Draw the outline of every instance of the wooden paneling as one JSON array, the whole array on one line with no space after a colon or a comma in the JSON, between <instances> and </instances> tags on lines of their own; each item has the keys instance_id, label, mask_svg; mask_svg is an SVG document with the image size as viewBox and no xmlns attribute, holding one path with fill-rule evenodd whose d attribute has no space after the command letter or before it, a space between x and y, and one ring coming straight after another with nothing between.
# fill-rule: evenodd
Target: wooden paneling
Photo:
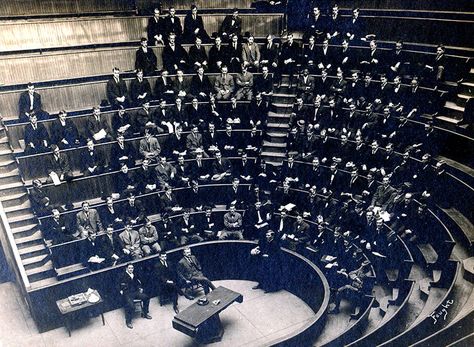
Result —
<instances>
[{"instance_id":1,"label":"wooden paneling","mask_svg":"<svg viewBox=\"0 0 474 347\"><path fill-rule=\"evenodd\" d=\"M44 81L75 78L97 75L111 74L114 66L119 67L121 71L134 70L135 54L137 47L127 47L125 48L107 48L75 51L49 52L41 54L24 54L8 56L0 56L0 74L3 83L7 85L12 84L17 84L40 81ZM161 48L156 49L161 62Z\"/></svg>"},{"instance_id":2,"label":"wooden paneling","mask_svg":"<svg viewBox=\"0 0 474 347\"><path fill-rule=\"evenodd\" d=\"M135 9L134 0L3 0L0 9L0 16L28 16L43 15L66 14L78 14L104 12L130 11Z\"/></svg>"},{"instance_id":3,"label":"wooden paneling","mask_svg":"<svg viewBox=\"0 0 474 347\"><path fill-rule=\"evenodd\" d=\"M199 9L210 9L225 8L229 9L238 8L240 9L249 8L253 0L197 0L193 1L185 0L165 0L158 2L162 4L161 5L162 11L166 11L170 6L174 6L177 10L183 10L190 9L191 4L195 4ZM137 9L140 11L152 11L154 7L158 1L142 0L136 0Z\"/></svg>"},{"instance_id":4,"label":"wooden paneling","mask_svg":"<svg viewBox=\"0 0 474 347\"><path fill-rule=\"evenodd\" d=\"M471 0L453 0L449 1L443 0L413 0L409 1L399 0L340 0L336 2L340 8L346 8L359 7L362 9L366 8L377 9L396 9L419 10L438 10L466 12L467 11L474 11L474 2ZM297 0L289 0L293 2Z\"/></svg>"},{"instance_id":5,"label":"wooden paneling","mask_svg":"<svg viewBox=\"0 0 474 347\"><path fill-rule=\"evenodd\" d=\"M474 40L472 40L472 31L474 26L474 22L470 21L463 21L420 18L396 17L363 17L366 24L366 33L376 33L378 39L395 41L399 39L409 42L432 44L443 44L451 46L468 47L474 47Z\"/></svg>"},{"instance_id":6,"label":"wooden paneling","mask_svg":"<svg viewBox=\"0 0 474 347\"><path fill-rule=\"evenodd\" d=\"M91 18L46 20L20 21L9 22L5 21L0 23L0 40L2 44L0 51L6 52L16 50L40 49L60 47L67 47L85 45L116 43L124 42L139 41L141 37L146 36L146 28L148 17L95 17ZM281 31L282 14L265 15L263 21L259 15L247 14L241 16L243 32L249 31L258 36L264 36L269 33L277 34ZM203 16L204 24L209 33L217 31L225 15L221 14L212 14Z\"/></svg>"}]
</instances>

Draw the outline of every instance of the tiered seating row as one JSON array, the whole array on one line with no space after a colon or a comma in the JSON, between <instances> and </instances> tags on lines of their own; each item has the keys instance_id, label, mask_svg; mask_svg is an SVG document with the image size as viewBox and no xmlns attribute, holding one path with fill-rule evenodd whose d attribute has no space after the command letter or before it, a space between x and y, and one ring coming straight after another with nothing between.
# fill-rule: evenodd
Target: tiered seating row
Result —
<instances>
[{"instance_id":1,"label":"tiered seating row","mask_svg":"<svg viewBox=\"0 0 474 347\"><path fill-rule=\"evenodd\" d=\"M83 17L72 20L66 19L60 19L48 21L42 21L38 20L30 21L0 22L0 40L3 44L0 52L33 50L60 47L70 47L103 44L130 42L138 42L141 37L146 37L146 30L148 17L135 16L131 17ZM277 33L281 32L283 14L243 14L242 19L242 32L250 31L256 36L264 36L270 33ZM204 25L208 33L217 32L225 16L221 14L208 14L203 17ZM180 15L182 22L184 16Z\"/></svg>"},{"instance_id":2,"label":"tiered seating row","mask_svg":"<svg viewBox=\"0 0 474 347\"><path fill-rule=\"evenodd\" d=\"M47 160L52 156L52 152L48 153L17 157L17 161L23 180L28 182L30 180L37 178L45 178L48 174ZM76 148L68 149L62 151L67 157L72 171L77 171L81 170L80 156L80 152L86 150L87 146L81 146ZM95 145L95 149L104 160L107 166L111 160L111 147L118 142L114 141L105 143ZM237 135L236 140L243 144L244 136L250 133L251 129L238 129L233 131L234 135ZM131 144L136 151L138 157L139 143L143 136L125 140L125 141ZM156 136L160 144L162 149L166 149L165 144L170 134L161 134ZM225 130L217 130L217 134L222 134ZM190 132L183 132L184 139Z\"/></svg>"},{"instance_id":3,"label":"tiered seating row","mask_svg":"<svg viewBox=\"0 0 474 347\"><path fill-rule=\"evenodd\" d=\"M99 81L93 81L85 83L76 83L65 85L57 85L37 88L42 98L43 109L51 114L57 114L61 109L72 111L86 110L100 104L101 100L107 100L106 89L107 80L101 80ZM13 120L18 118L19 109L18 108L18 102L20 95L23 91L16 90L14 91L8 91L0 92L0 99L1 111L4 116L4 120ZM148 77L152 91L154 88L157 77ZM437 95L445 92L421 87L426 91ZM212 85L218 74L208 74ZM133 78L124 78L128 88ZM191 79L191 74L185 77ZM330 79L334 79L334 76L329 76ZM373 83L380 83L374 80ZM254 78L258 75L254 73Z\"/></svg>"},{"instance_id":4,"label":"tiered seating row","mask_svg":"<svg viewBox=\"0 0 474 347\"><path fill-rule=\"evenodd\" d=\"M80 202L107 196L109 196L113 193L117 193L116 184L116 177L121 173L117 171L114 171L94 176L83 177L75 179L71 182L66 184L62 184L58 186L54 186L54 184L47 184L43 185L45 194L50 198L52 205L64 205L73 202ZM240 158L228 158L232 164L241 160ZM202 159L205 161L210 161L215 160L212 158L210 159ZM156 165L149 165L153 171ZM74 192L73 198L68 192ZM139 169L139 168L129 170L132 172Z\"/></svg>"},{"instance_id":5,"label":"tiered seating row","mask_svg":"<svg viewBox=\"0 0 474 347\"><path fill-rule=\"evenodd\" d=\"M16 153L22 152L25 126L29 123L5 123L10 145ZM68 118L72 121L79 131L81 136L81 129L86 129L87 118L91 115L91 112L78 112L78 114L74 115L69 114ZM112 129L112 117L116 111L101 111L101 117L105 119L110 129ZM54 118L46 120L40 121L45 126L49 133L51 134L52 124L55 120ZM138 108L129 108L126 110L130 115L132 120L134 120L134 115L142 108ZM239 108L250 103L247 101L238 101ZM228 105L231 101L223 101L218 105ZM152 112L157 108L153 104L150 108ZM92 106L99 104L97 102L85 111L89 111ZM205 106L205 103L198 103L201 107ZM189 106L187 102L184 106L185 107ZM167 107L171 107L173 105L168 104Z\"/></svg>"},{"instance_id":6,"label":"tiered seating row","mask_svg":"<svg viewBox=\"0 0 474 347\"><path fill-rule=\"evenodd\" d=\"M135 67L135 56L137 45L122 47L108 47L77 50L72 50L25 54L0 55L0 74L2 78L1 82L8 87L27 83L31 81L36 82L44 82L80 78L90 78L96 76L110 75L112 67L116 66L123 71L133 71ZM425 62L434 55L434 47L415 46L407 53L407 58L415 64ZM461 71L469 56L457 55L446 55L450 65L447 74L447 80L452 81L456 80L460 77L454 72ZM357 43L352 48L356 60L361 60L362 56L367 53L368 47ZM157 57L157 69L163 67L162 58L163 47L152 47ZM381 51L388 51L392 49L393 43L382 43L379 44ZM208 53L211 44L203 44ZM190 45L183 45L184 49L189 50ZM11 89L25 88L23 85ZM332 46L332 49L337 49L337 46ZM470 52L461 52L466 55Z\"/></svg>"}]
</instances>

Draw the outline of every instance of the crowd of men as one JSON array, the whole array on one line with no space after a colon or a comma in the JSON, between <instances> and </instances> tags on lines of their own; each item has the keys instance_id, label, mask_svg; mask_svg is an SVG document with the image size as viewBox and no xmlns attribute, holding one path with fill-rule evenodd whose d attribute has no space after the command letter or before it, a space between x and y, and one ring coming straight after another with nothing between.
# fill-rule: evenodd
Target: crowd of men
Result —
<instances>
[{"instance_id":1,"label":"crowd of men","mask_svg":"<svg viewBox=\"0 0 474 347\"><path fill-rule=\"evenodd\" d=\"M64 110L55 122L51 136L37 119L41 112L40 100L32 85L21 103L32 102L21 110L31 120L25 131L26 154L32 154L52 150L49 172L51 179L70 182L73 178L67 157L59 150L87 143L81 154L83 175L96 175L106 171L105 161L95 149L97 144L114 139L109 167L117 171L113 190L123 201L116 205L112 196L96 210L84 202L73 223L67 223L61 210L52 206L38 180L30 196L38 215L52 215L42 230L57 243L77 239L86 239L83 260L92 270L205 240L245 238L262 241L270 229L277 243L302 253L308 246L320 254L330 254L340 259L334 276L346 292L364 293L364 272L367 265L361 255L363 249L387 264L397 251L397 235L413 243L434 238L425 227L428 220L426 204L443 201L445 175L443 162L432 162L438 140L431 124L418 128L408 120L429 111L428 106L436 104L437 93L420 87L420 80L432 85L444 80L444 46L439 46L432 62L415 67L405 55L402 42L397 42L392 52L380 52L372 34L365 32L357 8L349 21L342 21L335 5L329 17L323 17L316 6L309 17L302 48L290 32L285 42L279 47L270 35L260 48L250 34L243 45L241 22L237 10L225 18L208 56L201 44L211 42L194 5L182 26L172 7L165 19L157 8L148 25L148 39L142 39L136 60L137 76L128 89L116 67L107 85L107 98L116 111L110 128L103 118L99 107L94 108L82 136ZM267 164L259 155L262 141L259 131L266 131L268 104L276 84L281 86L282 75L289 75L289 88L296 87L297 96L288 121L287 158L280 169ZM200 188L207 183L226 184L218 196L228 209L223 216L216 217L213 198ZM157 73L156 57L149 45L163 45L163 66L153 92L145 76ZM370 47L359 60L350 43L362 39L369 41ZM141 134L138 152L125 140ZM235 136L234 128L253 129L244 138ZM170 133L165 144L159 144L156 134ZM132 118L127 111L130 105L142 107ZM139 196L154 192L145 207ZM206 72L220 72L212 85ZM250 100L250 105L243 111L238 100ZM161 100L158 108L150 109L150 100ZM180 45L195 42L188 54ZM155 224L148 216L160 213L161 217ZM227 157L241 156L240 160L231 163ZM190 82L182 74L195 72ZM410 85L402 84L409 75ZM105 233L98 242L97 233Z\"/></svg>"}]
</instances>

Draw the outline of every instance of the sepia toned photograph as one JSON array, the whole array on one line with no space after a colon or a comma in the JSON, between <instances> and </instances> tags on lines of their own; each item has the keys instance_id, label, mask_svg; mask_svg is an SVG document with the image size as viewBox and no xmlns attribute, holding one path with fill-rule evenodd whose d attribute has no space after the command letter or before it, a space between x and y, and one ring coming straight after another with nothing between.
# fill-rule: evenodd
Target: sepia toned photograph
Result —
<instances>
[{"instance_id":1,"label":"sepia toned photograph","mask_svg":"<svg viewBox=\"0 0 474 347\"><path fill-rule=\"evenodd\" d=\"M265 347L270 346L317 347L470 347L474 345L474 0L0 0L0 347Z\"/></svg>"}]
</instances>

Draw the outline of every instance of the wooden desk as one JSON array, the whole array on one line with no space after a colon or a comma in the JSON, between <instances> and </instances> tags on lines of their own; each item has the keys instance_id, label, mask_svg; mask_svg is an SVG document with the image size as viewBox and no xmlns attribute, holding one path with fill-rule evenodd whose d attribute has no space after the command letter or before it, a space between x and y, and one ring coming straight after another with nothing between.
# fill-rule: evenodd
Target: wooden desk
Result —
<instances>
[{"instance_id":1,"label":"wooden desk","mask_svg":"<svg viewBox=\"0 0 474 347\"><path fill-rule=\"evenodd\" d=\"M83 313L87 310L92 310L99 307L103 325L105 325L105 321L103 313L103 300L98 291L94 290L91 294L93 293L99 297L99 301L93 303L86 301L79 305L73 305L69 302L68 298L61 299L56 301L56 304L63 318L65 326L67 328L70 338L71 334L71 324L73 316ZM86 298L89 297L85 292Z\"/></svg>"},{"instance_id":2,"label":"wooden desk","mask_svg":"<svg viewBox=\"0 0 474 347\"><path fill-rule=\"evenodd\" d=\"M205 306L201 306L196 302L175 316L172 323L174 328L196 339L196 341L203 344L220 341L223 334L223 329L219 317L219 313L236 301L240 303L243 301L243 296L239 293L233 291L224 287L220 286L207 295L209 303ZM220 300L220 304L214 305L213 303L214 300Z\"/></svg>"}]
</instances>

